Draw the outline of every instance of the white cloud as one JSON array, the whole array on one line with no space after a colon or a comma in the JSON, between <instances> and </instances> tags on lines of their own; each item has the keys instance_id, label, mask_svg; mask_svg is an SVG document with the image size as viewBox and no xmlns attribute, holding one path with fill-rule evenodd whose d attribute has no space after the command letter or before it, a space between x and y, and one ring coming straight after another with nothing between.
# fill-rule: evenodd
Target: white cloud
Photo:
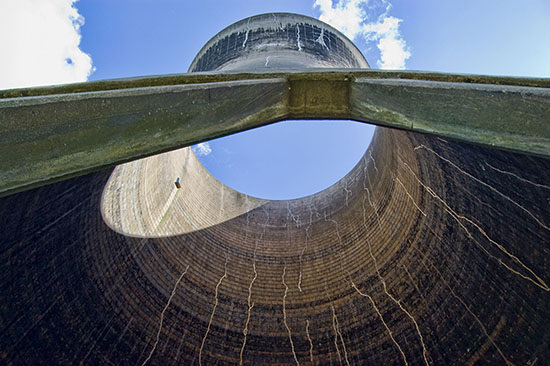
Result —
<instances>
[{"instance_id":1,"label":"white cloud","mask_svg":"<svg viewBox=\"0 0 550 366\"><path fill-rule=\"evenodd\" d=\"M402 20L398 18L388 15L391 8L391 4L384 0L342 0L335 2L332 0L315 0L314 6L318 7L321 13L319 19L333 26L342 32L349 38L353 40L362 37L367 43L371 42L375 43L380 53L380 60L377 61L378 66L383 69L404 69L406 60L411 56L411 54L399 31L399 25Z\"/></svg>"},{"instance_id":2,"label":"white cloud","mask_svg":"<svg viewBox=\"0 0 550 366\"><path fill-rule=\"evenodd\" d=\"M361 4L368 1L362 0L353 0L341 1L333 5L333 0L316 0L314 5L319 7L321 14L319 18L322 21L329 24L344 33L348 38L353 39L361 32L361 24L367 16L360 7Z\"/></svg>"},{"instance_id":3,"label":"white cloud","mask_svg":"<svg viewBox=\"0 0 550 366\"><path fill-rule=\"evenodd\" d=\"M2 57L0 57L0 89L57 84L86 81L93 70L91 57L80 50L79 46L81 37L80 28L84 23L84 19L73 5L76 0L0 0L0 44L2 48Z\"/></svg>"},{"instance_id":4,"label":"white cloud","mask_svg":"<svg viewBox=\"0 0 550 366\"><path fill-rule=\"evenodd\" d=\"M401 37L399 30L399 23L403 20L390 16L386 16L381 22L365 24L363 31L364 36L368 40L378 40L377 46L380 51L381 59L377 62L379 67L383 69L401 69L405 68L405 62L411 55L410 51L407 48L406 43Z\"/></svg>"},{"instance_id":5,"label":"white cloud","mask_svg":"<svg viewBox=\"0 0 550 366\"><path fill-rule=\"evenodd\" d=\"M194 152L197 156L204 156L209 155L212 151L212 150L208 142L204 142L193 146L192 148Z\"/></svg>"}]
</instances>

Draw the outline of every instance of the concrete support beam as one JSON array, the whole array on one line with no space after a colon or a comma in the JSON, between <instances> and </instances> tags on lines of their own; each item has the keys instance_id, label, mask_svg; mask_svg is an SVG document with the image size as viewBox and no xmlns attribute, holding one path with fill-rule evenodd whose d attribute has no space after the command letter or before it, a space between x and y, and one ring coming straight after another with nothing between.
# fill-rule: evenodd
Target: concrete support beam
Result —
<instances>
[{"instance_id":1,"label":"concrete support beam","mask_svg":"<svg viewBox=\"0 0 550 366\"><path fill-rule=\"evenodd\" d=\"M414 131L548 157L550 150L550 79L494 77L414 72L390 72L369 70L327 69L304 72L244 73L199 73L113 80L50 87L0 91L0 196L106 167L286 119L351 119L389 127Z\"/></svg>"},{"instance_id":2,"label":"concrete support beam","mask_svg":"<svg viewBox=\"0 0 550 366\"><path fill-rule=\"evenodd\" d=\"M350 98L352 119L389 127L425 133L473 143L549 157L550 153L550 88L542 88L519 86L414 80L358 78L351 86Z\"/></svg>"},{"instance_id":3,"label":"concrete support beam","mask_svg":"<svg viewBox=\"0 0 550 366\"><path fill-rule=\"evenodd\" d=\"M7 194L62 179L178 148L282 119L286 114L287 85L285 79L274 78L266 80L241 81L149 87L7 99L0 100L0 170L0 194Z\"/></svg>"}]
</instances>

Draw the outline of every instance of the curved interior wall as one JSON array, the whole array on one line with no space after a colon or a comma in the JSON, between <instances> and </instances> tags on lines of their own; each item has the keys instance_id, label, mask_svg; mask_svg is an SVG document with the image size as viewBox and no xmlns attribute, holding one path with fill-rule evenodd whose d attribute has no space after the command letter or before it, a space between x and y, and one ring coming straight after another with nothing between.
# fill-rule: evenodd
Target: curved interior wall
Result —
<instances>
[{"instance_id":1,"label":"curved interior wall","mask_svg":"<svg viewBox=\"0 0 550 366\"><path fill-rule=\"evenodd\" d=\"M550 164L548 160L378 127L373 141L359 164L338 183L318 194L292 201L262 201L230 190L210 176L187 149L145 161L64 181L0 199L1 264L0 279L0 360L5 364L56 364L261 365L406 364L410 365L543 364L550 362L549 338ZM174 179L180 176L183 188L175 190Z\"/></svg>"},{"instance_id":2,"label":"curved interior wall","mask_svg":"<svg viewBox=\"0 0 550 366\"><path fill-rule=\"evenodd\" d=\"M359 165L337 184L314 196L292 201L266 201L245 213L195 231L156 238L127 236L111 229L101 217L101 199L111 171L96 173L3 198L0 205L2 219L1 324L2 361L7 364L36 363L143 364L199 364L232 364L261 364L364 364L477 364L548 362L549 310L548 282L549 234L549 164L546 160L379 128L371 147ZM201 200L186 208L184 200L175 199L167 213L186 225L203 224ZM202 201L215 206L222 193L205 186ZM223 202L246 202L247 198L232 192ZM223 205L209 212L216 217L229 211ZM127 175L127 181L140 177L140 172ZM170 180L164 188L169 192L174 185ZM186 195L184 186L175 195Z\"/></svg>"}]
</instances>

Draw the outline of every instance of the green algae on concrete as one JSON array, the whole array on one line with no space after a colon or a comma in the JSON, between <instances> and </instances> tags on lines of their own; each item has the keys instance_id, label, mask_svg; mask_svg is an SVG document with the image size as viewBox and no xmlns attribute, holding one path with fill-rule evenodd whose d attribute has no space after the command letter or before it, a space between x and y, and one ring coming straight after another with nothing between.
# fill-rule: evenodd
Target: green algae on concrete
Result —
<instances>
[{"instance_id":1,"label":"green algae on concrete","mask_svg":"<svg viewBox=\"0 0 550 366\"><path fill-rule=\"evenodd\" d=\"M499 77L421 72L344 69L239 73L197 73L112 80L47 87L0 91L0 196L21 190L219 137L286 119L350 119L546 157L550 156L550 79Z\"/></svg>"}]
</instances>

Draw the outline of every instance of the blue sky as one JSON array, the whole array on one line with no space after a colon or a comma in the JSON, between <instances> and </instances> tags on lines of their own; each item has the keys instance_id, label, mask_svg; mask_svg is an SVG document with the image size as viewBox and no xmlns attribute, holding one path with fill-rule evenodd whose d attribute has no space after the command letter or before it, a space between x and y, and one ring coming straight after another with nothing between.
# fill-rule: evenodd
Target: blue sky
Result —
<instances>
[{"instance_id":1,"label":"blue sky","mask_svg":"<svg viewBox=\"0 0 550 366\"><path fill-rule=\"evenodd\" d=\"M373 68L400 68L448 72L505 75L550 77L550 0L472 0L450 1L428 0L368 0L252 1L124 0L5 0L0 3L0 41L4 48L4 56L0 62L0 89L7 88L169 73L184 73L200 48L221 29L245 17L267 12L293 12L319 18L342 30L357 44ZM209 142L202 150L201 162L222 182L242 192L265 198L280 199L301 197L318 191L334 183L352 168L367 148L373 128L365 124L323 121L315 123L285 122Z\"/></svg>"}]
</instances>

